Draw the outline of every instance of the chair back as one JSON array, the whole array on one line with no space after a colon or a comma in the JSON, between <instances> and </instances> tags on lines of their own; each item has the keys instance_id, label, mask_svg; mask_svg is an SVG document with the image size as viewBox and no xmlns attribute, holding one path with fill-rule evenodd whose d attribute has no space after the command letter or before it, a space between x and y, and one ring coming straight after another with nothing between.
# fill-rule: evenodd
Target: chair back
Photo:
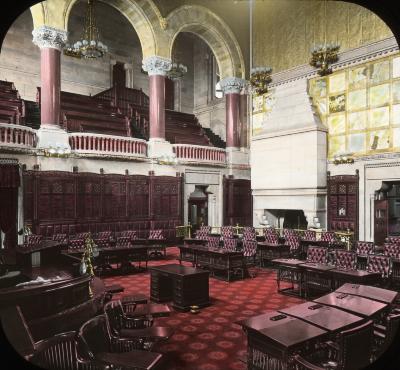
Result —
<instances>
[{"instance_id":1,"label":"chair back","mask_svg":"<svg viewBox=\"0 0 400 370\"><path fill-rule=\"evenodd\" d=\"M106 318L104 314L103 315L99 315L87 321L80 327L79 332L79 337L80 339L88 350L91 358L94 358L97 353L104 352L111 352L112 348L111 344L111 340L108 329Z\"/></svg>"},{"instance_id":2,"label":"chair back","mask_svg":"<svg viewBox=\"0 0 400 370\"><path fill-rule=\"evenodd\" d=\"M244 227L243 232L243 240L256 240L256 232L254 228L255 227Z\"/></svg>"},{"instance_id":3,"label":"chair back","mask_svg":"<svg viewBox=\"0 0 400 370\"><path fill-rule=\"evenodd\" d=\"M400 258L400 244L391 244L385 243L384 246L384 255L395 258Z\"/></svg>"},{"instance_id":4,"label":"chair back","mask_svg":"<svg viewBox=\"0 0 400 370\"><path fill-rule=\"evenodd\" d=\"M96 238L102 239L106 239L110 240L112 235L112 232L110 231L102 231L97 233Z\"/></svg>"},{"instance_id":5,"label":"chair back","mask_svg":"<svg viewBox=\"0 0 400 370\"><path fill-rule=\"evenodd\" d=\"M274 244L279 244L279 238L277 234L275 233L268 233L270 234L265 234L265 240L267 243Z\"/></svg>"},{"instance_id":6,"label":"chair back","mask_svg":"<svg viewBox=\"0 0 400 370\"><path fill-rule=\"evenodd\" d=\"M370 254L369 256L368 254L367 265L367 271L372 272L376 272L381 274L383 278L387 278L389 276L390 272L390 257L386 256L378 255L374 255Z\"/></svg>"},{"instance_id":7,"label":"chair back","mask_svg":"<svg viewBox=\"0 0 400 370\"><path fill-rule=\"evenodd\" d=\"M148 239L162 240L165 239L162 229L154 229L149 231L149 235Z\"/></svg>"},{"instance_id":8,"label":"chair back","mask_svg":"<svg viewBox=\"0 0 400 370\"><path fill-rule=\"evenodd\" d=\"M339 351L339 356L338 361L340 369L355 370L367 367L370 363L370 358L372 353L373 333L373 322L370 320L365 323L354 328L340 332L338 337Z\"/></svg>"},{"instance_id":9,"label":"chair back","mask_svg":"<svg viewBox=\"0 0 400 370\"><path fill-rule=\"evenodd\" d=\"M53 234L52 236L52 240L55 241L59 242L63 244L68 244L68 239L67 234L63 233L61 234Z\"/></svg>"},{"instance_id":10,"label":"chair back","mask_svg":"<svg viewBox=\"0 0 400 370\"><path fill-rule=\"evenodd\" d=\"M385 341L383 350L387 349L393 341L395 338L397 333L398 333L400 326L400 314L389 314L386 318L386 324Z\"/></svg>"},{"instance_id":11,"label":"chair back","mask_svg":"<svg viewBox=\"0 0 400 370\"><path fill-rule=\"evenodd\" d=\"M309 246L307 250L307 256L306 258L307 262L323 264L327 264L328 253L328 249L325 247L323 247Z\"/></svg>"},{"instance_id":12,"label":"chair back","mask_svg":"<svg viewBox=\"0 0 400 370\"><path fill-rule=\"evenodd\" d=\"M283 237L285 237L285 238L292 235L297 235L297 232L295 230L287 228L284 228L283 231Z\"/></svg>"},{"instance_id":13,"label":"chair back","mask_svg":"<svg viewBox=\"0 0 400 370\"><path fill-rule=\"evenodd\" d=\"M120 233L120 237L127 237L131 239L129 240L133 240L138 238L137 235L137 231L135 230L125 230Z\"/></svg>"},{"instance_id":14,"label":"chair back","mask_svg":"<svg viewBox=\"0 0 400 370\"><path fill-rule=\"evenodd\" d=\"M274 227L270 227L268 228L264 228L263 232L264 236L271 235L271 234L276 235L278 235L278 233Z\"/></svg>"},{"instance_id":15,"label":"chair back","mask_svg":"<svg viewBox=\"0 0 400 370\"><path fill-rule=\"evenodd\" d=\"M80 232L82 233L77 233L74 237L74 239L83 239L85 241L89 236L90 238L91 234L90 232Z\"/></svg>"},{"instance_id":16,"label":"chair back","mask_svg":"<svg viewBox=\"0 0 400 370\"><path fill-rule=\"evenodd\" d=\"M400 244L400 236L388 236L385 240L386 243L395 244Z\"/></svg>"},{"instance_id":17,"label":"chair back","mask_svg":"<svg viewBox=\"0 0 400 370\"><path fill-rule=\"evenodd\" d=\"M211 226L203 225L201 227L200 225L199 231L203 232L207 234L209 234L211 231Z\"/></svg>"},{"instance_id":18,"label":"chair back","mask_svg":"<svg viewBox=\"0 0 400 370\"><path fill-rule=\"evenodd\" d=\"M295 233L287 233L285 237L285 244L290 246L290 252L293 253L299 251L300 247L300 237Z\"/></svg>"},{"instance_id":19,"label":"chair back","mask_svg":"<svg viewBox=\"0 0 400 370\"><path fill-rule=\"evenodd\" d=\"M209 233L207 230L202 230L200 229L196 231L195 239L204 240L206 240Z\"/></svg>"},{"instance_id":20,"label":"chair back","mask_svg":"<svg viewBox=\"0 0 400 370\"><path fill-rule=\"evenodd\" d=\"M80 369L78 361L77 345L76 336L76 332L71 331L55 335L56 336L40 341L35 344L35 351L30 360L33 364L46 369L69 370L76 370Z\"/></svg>"},{"instance_id":21,"label":"chair back","mask_svg":"<svg viewBox=\"0 0 400 370\"><path fill-rule=\"evenodd\" d=\"M121 236L117 238L117 246L120 247L129 247L131 244L131 238L127 236Z\"/></svg>"},{"instance_id":22,"label":"chair back","mask_svg":"<svg viewBox=\"0 0 400 370\"><path fill-rule=\"evenodd\" d=\"M337 238L335 233L331 231L321 232L321 241L330 242L328 243L333 243L337 241Z\"/></svg>"},{"instance_id":23,"label":"chair back","mask_svg":"<svg viewBox=\"0 0 400 370\"><path fill-rule=\"evenodd\" d=\"M316 241L316 232L313 230L304 230L303 237L304 240L315 241Z\"/></svg>"},{"instance_id":24,"label":"chair back","mask_svg":"<svg viewBox=\"0 0 400 370\"><path fill-rule=\"evenodd\" d=\"M208 235L206 241L207 239L207 247L210 248L218 248L219 246L220 238L218 236L214 236Z\"/></svg>"},{"instance_id":25,"label":"chair back","mask_svg":"<svg viewBox=\"0 0 400 370\"><path fill-rule=\"evenodd\" d=\"M37 247L39 243L43 240L43 236L42 235L38 235L32 234L31 235L27 235L25 239L24 246L25 247L29 248L33 248Z\"/></svg>"},{"instance_id":26,"label":"chair back","mask_svg":"<svg viewBox=\"0 0 400 370\"><path fill-rule=\"evenodd\" d=\"M223 239L228 238L232 238L234 237L234 233L233 226L222 226L221 229L221 236Z\"/></svg>"},{"instance_id":27,"label":"chair back","mask_svg":"<svg viewBox=\"0 0 400 370\"><path fill-rule=\"evenodd\" d=\"M247 239L243 240L243 253L245 257L252 257L256 255L257 251L257 242L256 240L252 240Z\"/></svg>"},{"instance_id":28,"label":"chair back","mask_svg":"<svg viewBox=\"0 0 400 370\"><path fill-rule=\"evenodd\" d=\"M119 335L120 330L123 328L123 323L124 313L121 301L119 300L115 300L108 302L104 307L104 312L108 321L109 327L114 335Z\"/></svg>"},{"instance_id":29,"label":"chair back","mask_svg":"<svg viewBox=\"0 0 400 370\"><path fill-rule=\"evenodd\" d=\"M230 251L236 251L238 242L239 241L235 238L224 238L223 242L223 246L221 247L225 250Z\"/></svg>"},{"instance_id":30,"label":"chair back","mask_svg":"<svg viewBox=\"0 0 400 370\"><path fill-rule=\"evenodd\" d=\"M372 242L361 241L357 241L356 244L356 251L357 255L367 255L373 253L374 247L374 243Z\"/></svg>"},{"instance_id":31,"label":"chair back","mask_svg":"<svg viewBox=\"0 0 400 370\"><path fill-rule=\"evenodd\" d=\"M345 269L356 269L357 257L357 256L355 252L338 249L336 250L335 251L335 264L336 268Z\"/></svg>"},{"instance_id":32,"label":"chair back","mask_svg":"<svg viewBox=\"0 0 400 370\"><path fill-rule=\"evenodd\" d=\"M85 240L83 239L71 239L73 240L69 240L68 248L73 250L77 249L81 249L84 248L85 244Z\"/></svg>"}]
</instances>

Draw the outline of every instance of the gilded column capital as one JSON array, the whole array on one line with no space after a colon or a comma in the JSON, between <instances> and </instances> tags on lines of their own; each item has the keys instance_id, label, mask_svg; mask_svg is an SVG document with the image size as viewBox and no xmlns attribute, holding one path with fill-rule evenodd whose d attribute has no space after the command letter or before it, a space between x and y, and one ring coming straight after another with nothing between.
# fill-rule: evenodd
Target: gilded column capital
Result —
<instances>
[{"instance_id":1,"label":"gilded column capital","mask_svg":"<svg viewBox=\"0 0 400 370\"><path fill-rule=\"evenodd\" d=\"M152 56L145 58L142 63L142 67L144 71L148 72L149 75L159 75L166 76L167 72L171 69L172 65L172 61L169 59L163 57L155 56Z\"/></svg>"},{"instance_id":2,"label":"gilded column capital","mask_svg":"<svg viewBox=\"0 0 400 370\"><path fill-rule=\"evenodd\" d=\"M223 92L226 94L240 93L243 88L247 86L247 81L241 78L235 77L226 77L220 81L220 85Z\"/></svg>"},{"instance_id":3,"label":"gilded column capital","mask_svg":"<svg viewBox=\"0 0 400 370\"><path fill-rule=\"evenodd\" d=\"M53 48L61 51L64 47L68 37L68 32L64 30L57 29L52 27L43 25L37 28L32 31L33 38L32 42L40 48Z\"/></svg>"}]
</instances>

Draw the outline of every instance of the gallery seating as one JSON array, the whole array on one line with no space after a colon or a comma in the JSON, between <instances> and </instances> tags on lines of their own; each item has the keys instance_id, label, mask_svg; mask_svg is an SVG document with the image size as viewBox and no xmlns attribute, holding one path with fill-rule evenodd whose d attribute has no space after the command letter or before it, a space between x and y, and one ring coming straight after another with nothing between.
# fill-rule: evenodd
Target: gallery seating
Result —
<instances>
[{"instance_id":1,"label":"gallery seating","mask_svg":"<svg viewBox=\"0 0 400 370\"><path fill-rule=\"evenodd\" d=\"M294 355L294 365L296 370L321 370L329 368L333 369L352 370L363 368L369 365L372 354L373 322L370 320L365 323L354 328L339 332L336 342L325 342L320 350L318 350L305 358L300 355Z\"/></svg>"}]
</instances>

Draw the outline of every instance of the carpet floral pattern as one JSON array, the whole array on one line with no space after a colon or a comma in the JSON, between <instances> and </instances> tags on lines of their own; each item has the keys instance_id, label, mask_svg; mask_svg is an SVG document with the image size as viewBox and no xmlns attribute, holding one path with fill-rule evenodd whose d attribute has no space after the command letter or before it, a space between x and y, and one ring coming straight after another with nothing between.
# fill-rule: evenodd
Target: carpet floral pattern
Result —
<instances>
[{"instance_id":1,"label":"carpet floral pattern","mask_svg":"<svg viewBox=\"0 0 400 370\"><path fill-rule=\"evenodd\" d=\"M174 328L174 335L165 343L158 346L156 350L166 355L167 359L166 370L236 370L247 369L243 361L246 356L247 341L244 331L234 322L272 310L294 305L303 302L301 299L285 296L277 292L275 271L271 269L251 268L255 277L228 283L210 277L209 286L211 305L203 309L197 314L185 313L173 311L169 317L155 319L155 325L162 325ZM104 278L106 285L121 284L125 289L123 293L113 296L117 299L123 295L138 294L150 295L150 276L149 272L121 276ZM149 266L178 263L179 248L168 248L167 260L149 262Z\"/></svg>"}]
</instances>

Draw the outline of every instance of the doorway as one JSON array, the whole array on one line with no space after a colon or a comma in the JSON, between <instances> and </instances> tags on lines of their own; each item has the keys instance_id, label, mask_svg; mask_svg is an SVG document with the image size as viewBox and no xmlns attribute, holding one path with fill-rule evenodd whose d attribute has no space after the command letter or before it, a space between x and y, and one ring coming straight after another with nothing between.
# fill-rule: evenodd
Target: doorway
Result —
<instances>
[{"instance_id":1,"label":"doorway","mask_svg":"<svg viewBox=\"0 0 400 370\"><path fill-rule=\"evenodd\" d=\"M188 220L192 226L192 232L196 231L201 225L208 225L208 197L206 191L206 186L196 186L194 192L191 193L188 200Z\"/></svg>"}]
</instances>

